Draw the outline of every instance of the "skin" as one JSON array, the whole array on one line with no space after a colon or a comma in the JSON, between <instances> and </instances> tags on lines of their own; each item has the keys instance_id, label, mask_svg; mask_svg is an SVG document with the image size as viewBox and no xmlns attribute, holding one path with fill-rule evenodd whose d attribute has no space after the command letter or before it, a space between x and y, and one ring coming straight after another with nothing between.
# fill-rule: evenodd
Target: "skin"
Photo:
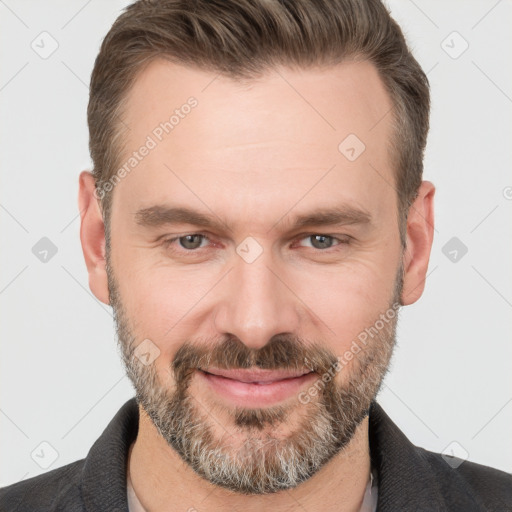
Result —
<instances>
[{"instance_id":1,"label":"skin","mask_svg":"<svg viewBox=\"0 0 512 512\"><path fill-rule=\"evenodd\" d=\"M125 307L137 338L154 340L161 352L155 363L160 380L172 388L166 369L184 340L212 339L231 332L250 348L261 348L276 334L287 333L322 342L336 354L344 354L353 339L388 308L400 260L404 266L402 305L416 303L423 291L433 237L433 184L424 180L408 215L406 251L400 245L394 175L387 149L392 132L389 97L373 65L366 62L345 62L329 68L303 70L273 69L257 80L242 84L210 73L159 60L152 62L137 79L128 96L123 121L127 124L125 157L140 147L155 128L193 95L199 103L114 189L111 224L111 259ZM296 510L298 501L307 511L359 511L370 470L367 417L359 426L349 445L311 478L292 490L259 496L242 495L217 487L202 479L168 446L142 408L139 433L130 455L129 470L135 491L146 510L248 510ZM104 224L91 173L83 170L79 181L80 235L92 293L103 302L109 304L105 256ZM139 227L133 216L138 209L171 202L220 217L231 230L210 233L195 225ZM370 213L370 223L336 226L314 226L294 231L288 228L294 216L323 207L349 205ZM159 239L196 233L209 234L194 257L175 241L174 252ZM352 163L337 149L341 141L353 132L366 144L366 150ZM235 250L248 235L257 240L264 252L248 265ZM315 248L308 235L352 236L352 243L336 245L327 250ZM195 399L206 407L219 400L200 380L192 378L190 390ZM214 408L215 421L229 429L231 418L226 410ZM277 430L283 437L300 414L299 406ZM350 373L350 365L336 379Z\"/></svg>"}]
</instances>

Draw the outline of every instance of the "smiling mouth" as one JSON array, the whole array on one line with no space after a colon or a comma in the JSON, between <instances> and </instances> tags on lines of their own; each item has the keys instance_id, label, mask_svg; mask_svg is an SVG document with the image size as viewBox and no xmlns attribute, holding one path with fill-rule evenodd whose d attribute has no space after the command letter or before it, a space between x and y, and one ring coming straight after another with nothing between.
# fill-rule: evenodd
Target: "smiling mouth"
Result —
<instances>
[{"instance_id":1,"label":"smiling mouth","mask_svg":"<svg viewBox=\"0 0 512 512\"><path fill-rule=\"evenodd\" d=\"M312 384L319 375L309 369L297 370L264 370L257 368L228 370L216 368L199 369L198 375L205 385L219 397L231 404L244 408L249 407L255 408L271 406L297 396L308 384Z\"/></svg>"},{"instance_id":2,"label":"smiling mouth","mask_svg":"<svg viewBox=\"0 0 512 512\"><path fill-rule=\"evenodd\" d=\"M289 380L299 378L314 372L310 370L273 370L251 369L240 369L228 370L216 368L210 368L207 370L200 369L203 373L214 376L249 384L268 385L276 382Z\"/></svg>"}]
</instances>

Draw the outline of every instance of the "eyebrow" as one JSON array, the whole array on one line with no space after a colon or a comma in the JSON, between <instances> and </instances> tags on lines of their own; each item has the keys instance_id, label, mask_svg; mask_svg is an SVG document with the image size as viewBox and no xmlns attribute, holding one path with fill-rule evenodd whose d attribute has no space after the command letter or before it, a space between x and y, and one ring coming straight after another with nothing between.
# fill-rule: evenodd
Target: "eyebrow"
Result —
<instances>
[{"instance_id":1,"label":"eyebrow","mask_svg":"<svg viewBox=\"0 0 512 512\"><path fill-rule=\"evenodd\" d=\"M135 221L139 226L152 228L182 224L188 224L217 231L225 231L232 233L232 228L214 215L207 214L185 207L176 207L161 205L155 205L150 207L139 209L135 214ZM300 229L310 226L335 226L361 224L371 224L372 217L368 211L345 205L340 207L330 208L321 208L309 213L297 215L290 220L283 220L285 215L275 223L273 227L281 222L290 230Z\"/></svg>"}]
</instances>

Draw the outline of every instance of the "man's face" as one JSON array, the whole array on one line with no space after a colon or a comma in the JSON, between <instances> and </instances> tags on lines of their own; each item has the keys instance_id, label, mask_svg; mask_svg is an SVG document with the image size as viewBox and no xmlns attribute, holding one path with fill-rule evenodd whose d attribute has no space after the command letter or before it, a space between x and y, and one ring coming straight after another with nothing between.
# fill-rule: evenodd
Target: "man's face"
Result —
<instances>
[{"instance_id":1,"label":"man's face","mask_svg":"<svg viewBox=\"0 0 512 512\"><path fill-rule=\"evenodd\" d=\"M391 104L375 69L368 63L346 63L323 70L274 70L259 79L244 83L156 60L140 75L128 97L124 122L127 126L124 162L138 150L137 162L114 189L110 230L111 246L107 252L109 291L125 362L140 402L166 440L198 474L218 485L247 494L267 493L294 487L311 476L348 444L377 392L392 354L401 286L401 256L394 174L390 164ZM211 376L207 370L239 368L286 370L302 376L277 384L244 383ZM163 211L172 208L187 208L213 220L208 226ZM340 215L334 224L317 214L336 210ZM314 221L297 225L297 219L315 215ZM163 125L174 114L171 127Z\"/></svg>"}]
</instances>

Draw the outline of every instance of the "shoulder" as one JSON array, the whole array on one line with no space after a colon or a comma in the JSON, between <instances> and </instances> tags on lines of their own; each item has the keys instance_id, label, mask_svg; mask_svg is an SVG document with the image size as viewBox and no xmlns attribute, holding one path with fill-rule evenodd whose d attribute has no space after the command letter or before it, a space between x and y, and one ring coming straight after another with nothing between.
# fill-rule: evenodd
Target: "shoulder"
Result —
<instances>
[{"instance_id":1,"label":"shoulder","mask_svg":"<svg viewBox=\"0 0 512 512\"><path fill-rule=\"evenodd\" d=\"M379 510L394 512L400 510L463 511L507 511L512 512L512 475L504 471L480 464L434 452L413 444L384 411L377 402L373 402L370 411L369 435L371 456L378 473L379 497Z\"/></svg>"},{"instance_id":2,"label":"shoulder","mask_svg":"<svg viewBox=\"0 0 512 512\"><path fill-rule=\"evenodd\" d=\"M512 511L512 474L487 466L473 462L432 452L425 449L416 447L436 475L438 483L442 488L444 496L452 496L457 499L455 488L463 497L472 496L481 501L487 510L507 510Z\"/></svg>"},{"instance_id":3,"label":"shoulder","mask_svg":"<svg viewBox=\"0 0 512 512\"><path fill-rule=\"evenodd\" d=\"M84 510L80 493L80 481L84 463L83 459L31 478L0 488L0 511L5 512L52 512L63 511L76 512Z\"/></svg>"}]
</instances>

